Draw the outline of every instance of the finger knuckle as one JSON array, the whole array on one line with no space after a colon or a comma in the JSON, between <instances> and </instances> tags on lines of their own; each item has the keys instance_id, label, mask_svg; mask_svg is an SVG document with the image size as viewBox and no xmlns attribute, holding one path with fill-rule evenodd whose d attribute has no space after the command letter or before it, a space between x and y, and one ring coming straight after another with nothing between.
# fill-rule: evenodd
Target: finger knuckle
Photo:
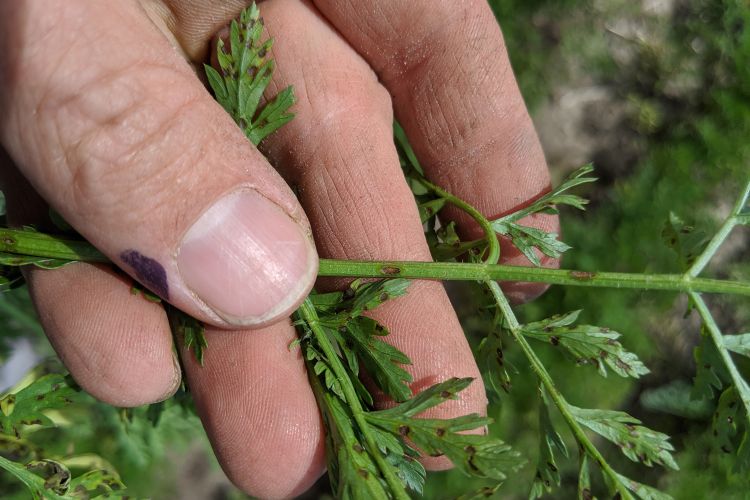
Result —
<instances>
[{"instance_id":1,"label":"finger knuckle","mask_svg":"<svg viewBox=\"0 0 750 500\"><path fill-rule=\"evenodd\" d=\"M322 92L316 97L312 107L327 111L321 114L318 129L321 133L328 133L332 127L339 127L343 125L354 125L365 120L370 122L374 121L390 122L392 118L390 97L385 88L372 78L359 75L344 75L329 80L322 88Z\"/></svg>"},{"instance_id":2,"label":"finger knuckle","mask_svg":"<svg viewBox=\"0 0 750 500\"><path fill-rule=\"evenodd\" d=\"M144 192L165 185L146 181L155 177L166 179L176 175L179 166L194 160L200 150L191 136L191 116L197 96L191 92L171 93L163 90L178 77L173 67L153 65L140 67L123 67L116 71L99 75L73 95L59 96L46 101L40 114L52 124L62 160L62 173L70 205L83 213L117 207L134 195L144 200L156 200L155 193Z\"/></svg>"}]
</instances>

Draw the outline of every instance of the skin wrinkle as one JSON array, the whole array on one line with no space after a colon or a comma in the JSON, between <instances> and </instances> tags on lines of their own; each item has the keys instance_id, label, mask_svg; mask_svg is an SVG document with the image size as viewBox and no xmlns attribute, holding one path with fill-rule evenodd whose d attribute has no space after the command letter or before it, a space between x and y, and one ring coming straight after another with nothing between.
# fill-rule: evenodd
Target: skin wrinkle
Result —
<instances>
[{"instance_id":1,"label":"skin wrinkle","mask_svg":"<svg viewBox=\"0 0 750 500\"><path fill-rule=\"evenodd\" d=\"M337 189L336 193L345 192L348 196L342 198L338 206L346 206L350 207L367 206L378 213L371 220L384 220L383 206L386 202L378 193L371 190L361 190L359 184L352 176L353 172L344 167L337 171L338 176L329 175L334 185L341 185L342 189ZM390 255L393 251L389 225L386 224L380 231L369 231L363 234L365 246L356 254L367 253L367 248L377 248L379 253L383 255ZM357 155L348 155L341 152L341 143L337 142L332 146L340 161L331 164L347 165L346 159ZM349 213L357 219L353 227L368 227L369 220L364 219L365 215L359 210L353 210ZM367 197L367 203L361 203L354 197L358 194L362 197ZM331 167L324 164L323 168L328 171ZM369 254L367 257L372 258Z\"/></svg>"},{"instance_id":2,"label":"skin wrinkle","mask_svg":"<svg viewBox=\"0 0 750 500\"><path fill-rule=\"evenodd\" d=\"M361 255L370 245L361 246L359 242L345 241L338 236L340 234L345 234L350 231L352 227L356 227L356 224L352 224L350 219L337 220L335 207L351 205L345 202L345 197L339 193L339 187L338 183L332 175L328 168L323 168L319 173L321 176L321 190L318 192L325 192L328 199L327 211L324 209L319 212L331 213L330 217L324 216L330 232L320 232L320 249L328 248L330 253L332 249L328 247L327 242L329 238L334 237L340 246L341 255ZM362 221L358 214L355 212L361 225ZM328 178L327 182L322 181L323 178ZM336 203L334 199L338 199L341 203ZM346 228L346 232L341 230Z\"/></svg>"},{"instance_id":3,"label":"skin wrinkle","mask_svg":"<svg viewBox=\"0 0 750 500\"><path fill-rule=\"evenodd\" d=\"M67 167L72 171L72 178L65 179L62 183L70 185L77 189L86 185L84 178L109 173L116 174L117 182L122 181L121 173L123 169L103 167L113 162L107 158L102 158L99 164L92 164L92 160L100 150L107 155L114 154L111 148L92 147L100 142L103 137L117 137L117 140L108 141L115 145L123 144L122 138L134 135L121 132L123 126L132 129L129 124L134 123L141 128L145 122L140 115L149 116L166 116L156 123L152 130L143 132L138 139L124 142L131 142L116 155L129 157L131 152L147 149L146 142L155 143L171 122L179 119L185 109L189 109L196 98L190 95L182 97L172 113L163 113L169 107L151 98L151 93L144 90L136 90L136 94L142 94L145 98L132 97L128 103L111 113L105 112L110 107L92 106L81 100L95 93L95 89L102 85L91 81L83 85L83 92L56 99L47 105L52 115L51 123L54 130L67 130L67 139L58 136L57 143L65 155ZM67 204L75 206L79 213L88 213L88 204L94 204L100 202L94 191L79 191L78 194L70 197ZM119 82L129 72L130 65L110 75L106 78L111 82ZM70 131L71 124L77 121L87 123L86 130ZM168 74L173 73L173 68L160 65L152 65L159 72L166 69ZM71 118L66 114L68 109L74 110L72 114L84 114L84 118ZM64 147L65 144L74 144L73 149ZM143 186L140 178L134 185ZM158 114L153 112L153 108L162 110ZM78 135L78 139L71 139L71 134ZM94 179L95 188L101 179ZM138 67L143 70L145 66L137 62ZM117 160L128 164L127 158ZM114 200L115 205L126 200ZM128 198L131 193L120 193ZM107 192L106 196L111 198L112 192ZM160 73L156 80L163 80ZM88 91L87 87L92 87L92 92ZM105 114L101 115L103 109Z\"/></svg>"},{"instance_id":4,"label":"skin wrinkle","mask_svg":"<svg viewBox=\"0 0 750 500\"><path fill-rule=\"evenodd\" d=\"M70 202L74 210L81 214L90 213L94 210L99 211L108 206L112 213L119 213L121 205L129 203L134 196L143 201L136 206L127 214L127 218L135 223L150 213L183 213L174 209L174 202L151 191L163 185L174 185L174 180L184 174L184 166L194 164L203 159L194 151L194 145L188 148L164 148L174 154L160 157L160 170L147 169L149 182L144 182L141 156L149 157L159 141L163 143L170 134L164 131L189 123L183 116L192 111L189 106L185 108L174 109L174 113L167 114L154 131L148 131L148 137L143 136L141 150L134 150L134 154L113 160L106 157L110 155L112 151L103 151L104 157L97 158L98 154L83 153L93 151L97 153L102 149L90 147L90 144L101 143L99 136L121 136L117 131L108 132L94 127L91 132L93 136L85 145L81 145L76 160L68 165L79 165L73 171L73 176L68 182L74 189ZM130 189L101 192L100 185L119 185L130 186ZM167 212L158 212L160 206L167 205L171 209Z\"/></svg>"},{"instance_id":5,"label":"skin wrinkle","mask_svg":"<svg viewBox=\"0 0 750 500\"><path fill-rule=\"evenodd\" d=\"M310 216L317 226L316 237L316 245L320 251L330 252L332 254L346 254L347 251L345 243L334 229L336 225L334 218L334 214L330 207L332 207L331 196L325 188L318 191L325 196L325 203L320 202L320 197L317 204L310 203L307 196L302 195L302 201L306 206L310 206ZM321 176L317 177L313 181L323 185L326 183ZM317 235L326 235L325 239Z\"/></svg>"}]
</instances>

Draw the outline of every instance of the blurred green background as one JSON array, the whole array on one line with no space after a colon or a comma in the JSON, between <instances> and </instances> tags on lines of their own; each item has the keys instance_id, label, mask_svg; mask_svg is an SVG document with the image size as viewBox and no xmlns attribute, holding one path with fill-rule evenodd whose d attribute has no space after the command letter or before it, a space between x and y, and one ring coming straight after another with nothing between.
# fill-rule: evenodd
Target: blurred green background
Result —
<instances>
[{"instance_id":1,"label":"blurred green background","mask_svg":"<svg viewBox=\"0 0 750 500\"><path fill-rule=\"evenodd\" d=\"M592 201L586 213L564 212L562 238L575 248L564 257L565 268L638 272L680 272L675 255L661 242L661 229L671 211L711 234L729 210L750 168L750 4L741 0L489 0L502 27L515 72L534 119L555 179L592 160L600 180L585 193ZM543 348L538 350L569 402L583 407L622 409L643 420L647 426L672 435L681 471L676 473L636 466L604 442L599 444L618 471L671 493L676 499L750 498L750 478L732 473L732 458L715 447L709 428L713 402L695 403L686 399L694 371L693 350L700 336L696 316L684 317L687 301L670 293L648 293L553 287L542 299L519 308L520 319L531 320L583 307L582 322L606 326L623 333L622 344L639 355L653 373L635 382L611 375L603 381L591 367L578 367L557 352ZM169 407L155 429L141 418L146 408L128 414L92 401L70 415L62 430L35 432L34 441L57 453L97 453L114 464L135 496L159 498L242 498L225 480L213 458L197 419L177 406ZM516 366L511 393L495 399L490 412L498 421L493 430L529 457L529 465L510 478L496 496L503 498L527 498L538 447L536 384L519 353L510 345L505 356ZM27 339L40 358L53 354L40 331L23 290L0 296L0 361L6 363L18 339ZM706 271L714 277L750 280L750 231L736 231ZM747 300L712 299L710 304L722 329L728 333L750 332L750 308ZM426 498L453 498L487 484L449 472L429 476ZM461 286L450 288L468 335L476 344L484 328ZM549 498L574 498L577 469L573 441L569 440L573 458L558 461L564 482ZM12 498L14 485L0 473L0 491ZM326 495L324 480L306 496L318 499Z\"/></svg>"}]
</instances>

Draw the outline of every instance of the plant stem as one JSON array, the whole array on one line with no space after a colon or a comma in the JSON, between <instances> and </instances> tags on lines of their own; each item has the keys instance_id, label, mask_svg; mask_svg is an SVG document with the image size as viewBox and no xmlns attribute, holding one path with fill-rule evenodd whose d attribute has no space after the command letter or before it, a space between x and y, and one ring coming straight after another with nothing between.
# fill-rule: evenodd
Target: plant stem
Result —
<instances>
[{"instance_id":1,"label":"plant stem","mask_svg":"<svg viewBox=\"0 0 750 500\"><path fill-rule=\"evenodd\" d=\"M697 277L702 271L731 232L735 226L739 224L743 220L740 215L750 196L750 182L748 182L742 194L739 198L732 211L720 228L687 272L685 277Z\"/></svg>"},{"instance_id":2,"label":"plant stem","mask_svg":"<svg viewBox=\"0 0 750 500\"><path fill-rule=\"evenodd\" d=\"M536 282L560 285L673 291L682 292L721 293L750 296L750 283L667 274L647 274L604 272L590 272L573 270L472 263L397 261L357 261L320 259L319 276L332 277L371 278L398 277L416 279L478 281L490 280ZM102 263L109 263L108 258L85 241L65 239L31 231L11 229L0 229L0 252L56 259Z\"/></svg>"},{"instance_id":3,"label":"plant stem","mask_svg":"<svg viewBox=\"0 0 750 500\"><path fill-rule=\"evenodd\" d=\"M108 263L109 259L88 242L81 240L72 240L31 230L0 228L0 252L64 260Z\"/></svg>"},{"instance_id":4,"label":"plant stem","mask_svg":"<svg viewBox=\"0 0 750 500\"><path fill-rule=\"evenodd\" d=\"M480 281L488 280L534 282L574 286L618 288L688 292L723 293L750 296L750 283L736 281L701 278L686 278L682 275L674 274L648 274L605 272L590 272L574 270L511 266L505 265L446 262L425 262L403 261L381 262L336 260L320 259L319 276L352 277L398 277L416 279Z\"/></svg>"},{"instance_id":5,"label":"plant stem","mask_svg":"<svg viewBox=\"0 0 750 500\"><path fill-rule=\"evenodd\" d=\"M485 234L485 239L488 245L488 252L484 262L490 264L496 264L500 256L500 245L494 230L488 220L478 210L468 203L437 186L424 178L418 179L423 185L448 202L463 210L477 222Z\"/></svg>"},{"instance_id":6,"label":"plant stem","mask_svg":"<svg viewBox=\"0 0 750 500\"><path fill-rule=\"evenodd\" d=\"M508 325L510 333L523 352L541 383L560 412L577 441L583 448L598 464L604 473L612 479L612 484L616 485L618 491L623 499L633 499L632 495L622 483L617 475L588 437L571 412L567 402L555 386L554 382L544 366L524 337L519 323L499 285L493 280L487 280L483 283L489 288Z\"/></svg>"},{"instance_id":7,"label":"plant stem","mask_svg":"<svg viewBox=\"0 0 750 500\"><path fill-rule=\"evenodd\" d=\"M710 311L700 295L691 291L689 295L701 317L705 326L729 373L733 383L737 387L737 391L744 406L748 428L750 428L750 388L747 383L739 372L729 352L724 343L723 336Z\"/></svg>"},{"instance_id":8,"label":"plant stem","mask_svg":"<svg viewBox=\"0 0 750 500\"><path fill-rule=\"evenodd\" d=\"M350 411L364 439L367 450L377 464L394 497L400 500L408 500L409 497L391 465L387 463L380 451L371 432L359 399L346 371L332 345L325 331L321 328L317 314L311 301L307 297L298 310L300 315L309 326L340 384L343 393Z\"/></svg>"}]
</instances>

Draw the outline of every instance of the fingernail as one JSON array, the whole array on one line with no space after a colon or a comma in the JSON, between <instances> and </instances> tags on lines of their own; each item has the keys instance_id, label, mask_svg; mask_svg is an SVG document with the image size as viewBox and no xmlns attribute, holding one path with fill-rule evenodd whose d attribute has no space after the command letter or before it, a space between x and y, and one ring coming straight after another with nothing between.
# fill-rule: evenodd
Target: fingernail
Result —
<instances>
[{"instance_id":1,"label":"fingernail","mask_svg":"<svg viewBox=\"0 0 750 500\"><path fill-rule=\"evenodd\" d=\"M311 288L317 273L317 255L312 242L303 229L277 205L253 190L246 190L230 194L219 200L204 213L185 234L177 254L177 264L186 286L219 316L230 324L240 326L261 325L272 321L302 301Z\"/></svg>"}]
</instances>

